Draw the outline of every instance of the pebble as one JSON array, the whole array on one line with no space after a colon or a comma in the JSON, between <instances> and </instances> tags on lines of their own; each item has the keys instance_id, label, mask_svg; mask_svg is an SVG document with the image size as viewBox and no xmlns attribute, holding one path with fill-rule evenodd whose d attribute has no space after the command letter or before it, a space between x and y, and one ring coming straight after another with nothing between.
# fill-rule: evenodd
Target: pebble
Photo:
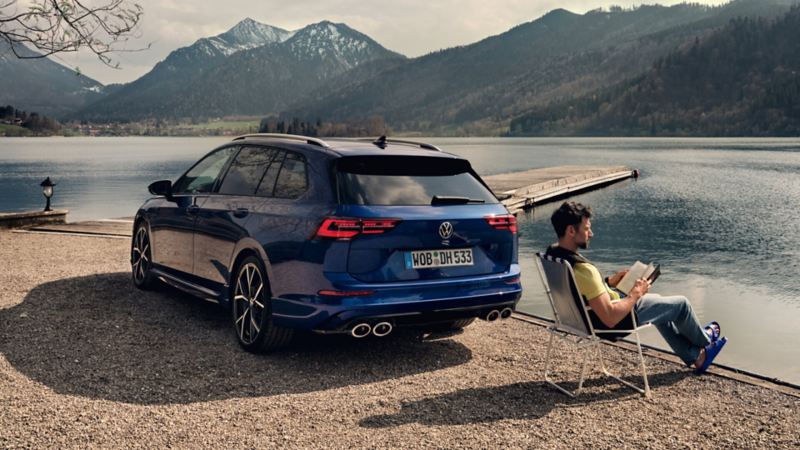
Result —
<instances>
[{"instance_id":1,"label":"pebble","mask_svg":"<svg viewBox=\"0 0 800 450\"><path fill-rule=\"evenodd\" d=\"M132 288L129 272L128 241L96 238L18 234L0 231L0 448L670 448L741 447L797 448L800 443L800 401L798 397L712 375L698 377L676 364L650 358L646 361L654 398L648 400L596 372L589 375L584 394L573 400L547 386L541 377L548 336L543 328L513 319L492 323L478 321L457 336L425 342L406 339L399 333L384 338L359 341L306 335L287 349L273 354L253 356L240 350L230 329L229 316L211 305L169 289L145 292ZM580 359L569 353L564 354L557 375L568 382L576 381ZM23 309L51 319L46 322L16 320L29 316ZM611 349L608 360L619 363L624 356ZM38 271L40 260L48 260L51 270ZM622 374L636 380L634 370Z\"/></svg>"}]
</instances>

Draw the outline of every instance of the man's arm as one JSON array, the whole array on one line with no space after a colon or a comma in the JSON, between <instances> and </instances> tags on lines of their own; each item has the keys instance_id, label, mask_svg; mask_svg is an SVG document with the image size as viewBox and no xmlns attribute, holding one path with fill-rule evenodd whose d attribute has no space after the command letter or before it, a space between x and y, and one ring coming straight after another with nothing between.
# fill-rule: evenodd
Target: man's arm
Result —
<instances>
[{"instance_id":1,"label":"man's arm","mask_svg":"<svg viewBox=\"0 0 800 450\"><path fill-rule=\"evenodd\" d=\"M616 302L612 302L609 294L605 292L598 296L588 301L592 309L598 317L608 328L612 328L631 312L637 301L649 290L650 284L647 280L639 279L634 286L628 296Z\"/></svg>"}]
</instances>

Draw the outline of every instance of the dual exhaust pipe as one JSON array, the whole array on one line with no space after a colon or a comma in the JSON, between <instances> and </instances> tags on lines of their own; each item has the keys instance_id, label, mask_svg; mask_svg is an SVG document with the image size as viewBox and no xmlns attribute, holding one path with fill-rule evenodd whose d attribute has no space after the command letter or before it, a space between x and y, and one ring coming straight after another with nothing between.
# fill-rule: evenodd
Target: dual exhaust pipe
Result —
<instances>
[{"instance_id":1,"label":"dual exhaust pipe","mask_svg":"<svg viewBox=\"0 0 800 450\"><path fill-rule=\"evenodd\" d=\"M482 319L487 321L492 322L498 319L507 319L512 315L513 311L509 306L501 310L492 310L485 314Z\"/></svg>"},{"instance_id":2,"label":"dual exhaust pipe","mask_svg":"<svg viewBox=\"0 0 800 450\"><path fill-rule=\"evenodd\" d=\"M384 337L391 333L393 329L393 325L389 322L380 322L374 325L371 325L366 322L355 324L350 331L351 336L355 338L365 338L371 334L377 337ZM494 309L488 312L481 318L489 322L492 322L499 319L507 319L512 315L513 311L510 307L507 307L501 310Z\"/></svg>"},{"instance_id":3,"label":"dual exhaust pipe","mask_svg":"<svg viewBox=\"0 0 800 450\"><path fill-rule=\"evenodd\" d=\"M364 322L356 325L351 329L350 334L355 338L362 338L367 337L370 333L377 337L382 337L386 336L392 332L393 328L392 324L388 322L379 322L373 326L368 323Z\"/></svg>"}]
</instances>

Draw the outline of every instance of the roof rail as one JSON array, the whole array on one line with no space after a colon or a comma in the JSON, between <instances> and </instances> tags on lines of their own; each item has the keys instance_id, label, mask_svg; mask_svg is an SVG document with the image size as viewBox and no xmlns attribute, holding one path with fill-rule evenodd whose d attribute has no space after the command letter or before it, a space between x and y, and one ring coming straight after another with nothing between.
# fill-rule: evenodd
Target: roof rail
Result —
<instances>
[{"instance_id":1,"label":"roof rail","mask_svg":"<svg viewBox=\"0 0 800 450\"><path fill-rule=\"evenodd\" d=\"M233 141L242 140L249 138L271 138L289 140L302 141L309 144L319 146L325 148L330 148L329 144L323 140L305 136L288 134L274 133L255 133L253 134L249 134L238 136L232 139Z\"/></svg>"},{"instance_id":2,"label":"roof rail","mask_svg":"<svg viewBox=\"0 0 800 450\"><path fill-rule=\"evenodd\" d=\"M385 136L381 136L374 140L370 138L361 138L357 140L364 141L371 141L375 145L381 148L385 148L387 143L403 144L412 145L418 146L423 149L442 152L441 149L431 144L420 142L415 141L398 139L388 138Z\"/></svg>"}]
</instances>

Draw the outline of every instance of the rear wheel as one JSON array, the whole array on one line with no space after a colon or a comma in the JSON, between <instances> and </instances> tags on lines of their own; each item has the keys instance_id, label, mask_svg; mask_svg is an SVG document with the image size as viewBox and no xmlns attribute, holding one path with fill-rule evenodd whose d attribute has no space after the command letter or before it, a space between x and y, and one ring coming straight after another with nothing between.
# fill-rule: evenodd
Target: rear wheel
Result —
<instances>
[{"instance_id":1,"label":"rear wheel","mask_svg":"<svg viewBox=\"0 0 800 450\"><path fill-rule=\"evenodd\" d=\"M151 270L152 262L152 253L148 229L144 223L140 223L136 230L132 240L131 251L132 278L135 286L140 289L146 290L154 287L156 280Z\"/></svg>"},{"instance_id":2,"label":"rear wheel","mask_svg":"<svg viewBox=\"0 0 800 450\"><path fill-rule=\"evenodd\" d=\"M248 256L239 265L232 287L232 318L234 327L239 343L245 350L257 353L270 351L287 344L292 338L293 330L277 327L272 323L271 298L269 286L263 265L259 259L253 256Z\"/></svg>"}]
</instances>

